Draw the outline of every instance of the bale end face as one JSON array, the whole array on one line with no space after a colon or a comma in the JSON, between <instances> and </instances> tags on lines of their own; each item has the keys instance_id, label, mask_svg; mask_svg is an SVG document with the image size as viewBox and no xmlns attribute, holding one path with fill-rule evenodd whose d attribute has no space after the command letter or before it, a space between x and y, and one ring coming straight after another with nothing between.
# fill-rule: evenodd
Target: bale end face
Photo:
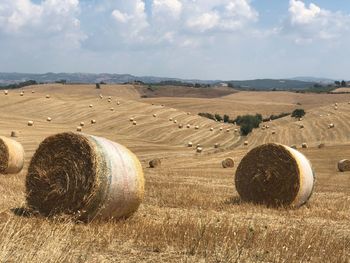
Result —
<instances>
[{"instance_id":1,"label":"bale end face","mask_svg":"<svg viewBox=\"0 0 350 263\"><path fill-rule=\"evenodd\" d=\"M222 167L225 168L233 168L234 166L234 160L231 158L226 158L226 159L222 161Z\"/></svg>"},{"instance_id":2,"label":"bale end face","mask_svg":"<svg viewBox=\"0 0 350 263\"><path fill-rule=\"evenodd\" d=\"M0 136L0 173L3 174L13 174L18 173L23 169L24 163L24 150L21 144L14 140L4 137Z\"/></svg>"},{"instance_id":3,"label":"bale end face","mask_svg":"<svg viewBox=\"0 0 350 263\"><path fill-rule=\"evenodd\" d=\"M309 148L308 147L307 143L303 143L302 146L302 148L307 149L305 148Z\"/></svg>"},{"instance_id":4,"label":"bale end face","mask_svg":"<svg viewBox=\"0 0 350 263\"><path fill-rule=\"evenodd\" d=\"M235 177L235 182L236 188L242 199L245 201L272 206L287 206L298 207L306 203L312 194L314 182L314 174L310 162L299 152L286 146L272 143L253 148L242 160L237 169Z\"/></svg>"},{"instance_id":5,"label":"bale end face","mask_svg":"<svg viewBox=\"0 0 350 263\"><path fill-rule=\"evenodd\" d=\"M338 170L341 172L345 172L350 171L350 160L346 159L344 159L338 162Z\"/></svg>"},{"instance_id":6,"label":"bale end face","mask_svg":"<svg viewBox=\"0 0 350 263\"><path fill-rule=\"evenodd\" d=\"M161 166L161 160L158 158L156 158L150 161L149 162L149 167L152 168L156 168Z\"/></svg>"}]
</instances>

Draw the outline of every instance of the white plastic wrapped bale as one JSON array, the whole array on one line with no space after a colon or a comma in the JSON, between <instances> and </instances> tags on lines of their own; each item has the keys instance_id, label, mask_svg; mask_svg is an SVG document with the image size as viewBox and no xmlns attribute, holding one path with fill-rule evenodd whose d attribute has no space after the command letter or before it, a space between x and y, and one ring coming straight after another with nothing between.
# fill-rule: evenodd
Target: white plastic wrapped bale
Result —
<instances>
[{"instance_id":1,"label":"white plastic wrapped bale","mask_svg":"<svg viewBox=\"0 0 350 263\"><path fill-rule=\"evenodd\" d=\"M235 185L237 190L243 201L265 204L271 206L281 206L300 207L308 201L312 194L315 178L310 162L305 156L296 150L284 145L270 143L255 148L248 153L242 160L237 169L235 177Z\"/></svg>"},{"instance_id":2,"label":"white plastic wrapped bale","mask_svg":"<svg viewBox=\"0 0 350 263\"><path fill-rule=\"evenodd\" d=\"M26 180L26 187L27 203L30 208L45 216L68 215L75 219L88 222L98 218L102 219L123 218L130 216L137 210L143 199L144 193L144 178L141 165L137 157L125 147L119 144L100 137L85 134L71 133L62 133L46 138L39 146L30 163Z\"/></svg>"},{"instance_id":3,"label":"white plastic wrapped bale","mask_svg":"<svg viewBox=\"0 0 350 263\"><path fill-rule=\"evenodd\" d=\"M0 136L0 173L3 174L13 174L18 173L23 169L24 163L24 150L21 144L18 142L14 140L4 137Z\"/></svg>"}]
</instances>

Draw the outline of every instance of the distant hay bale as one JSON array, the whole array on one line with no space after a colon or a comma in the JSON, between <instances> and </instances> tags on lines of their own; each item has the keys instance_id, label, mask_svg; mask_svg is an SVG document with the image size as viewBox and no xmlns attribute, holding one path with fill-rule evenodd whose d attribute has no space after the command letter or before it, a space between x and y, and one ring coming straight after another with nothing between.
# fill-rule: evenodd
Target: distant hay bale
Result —
<instances>
[{"instance_id":1,"label":"distant hay bale","mask_svg":"<svg viewBox=\"0 0 350 263\"><path fill-rule=\"evenodd\" d=\"M220 144L219 143L215 143L214 146L214 148L219 148Z\"/></svg>"},{"instance_id":2,"label":"distant hay bale","mask_svg":"<svg viewBox=\"0 0 350 263\"><path fill-rule=\"evenodd\" d=\"M266 129L269 129L271 127L267 125L266 124Z\"/></svg>"},{"instance_id":3,"label":"distant hay bale","mask_svg":"<svg viewBox=\"0 0 350 263\"><path fill-rule=\"evenodd\" d=\"M262 125L261 130L265 130L266 128L267 127L263 126Z\"/></svg>"},{"instance_id":4,"label":"distant hay bale","mask_svg":"<svg viewBox=\"0 0 350 263\"><path fill-rule=\"evenodd\" d=\"M169 118L169 121L173 121L173 118Z\"/></svg>"},{"instance_id":5,"label":"distant hay bale","mask_svg":"<svg viewBox=\"0 0 350 263\"><path fill-rule=\"evenodd\" d=\"M272 131L272 135L275 135L276 133L276 131Z\"/></svg>"},{"instance_id":6,"label":"distant hay bale","mask_svg":"<svg viewBox=\"0 0 350 263\"><path fill-rule=\"evenodd\" d=\"M103 99L103 95L101 93L99 96L100 99Z\"/></svg>"},{"instance_id":7,"label":"distant hay bale","mask_svg":"<svg viewBox=\"0 0 350 263\"><path fill-rule=\"evenodd\" d=\"M133 121L133 125L137 125L137 122L135 121Z\"/></svg>"},{"instance_id":8,"label":"distant hay bale","mask_svg":"<svg viewBox=\"0 0 350 263\"><path fill-rule=\"evenodd\" d=\"M80 122L80 126L83 127L85 126L85 123L84 122Z\"/></svg>"},{"instance_id":9,"label":"distant hay bale","mask_svg":"<svg viewBox=\"0 0 350 263\"><path fill-rule=\"evenodd\" d=\"M226 129L226 132L230 132L230 129Z\"/></svg>"},{"instance_id":10,"label":"distant hay bale","mask_svg":"<svg viewBox=\"0 0 350 263\"><path fill-rule=\"evenodd\" d=\"M117 101L117 105L120 105L120 103L121 102Z\"/></svg>"},{"instance_id":11,"label":"distant hay bale","mask_svg":"<svg viewBox=\"0 0 350 263\"><path fill-rule=\"evenodd\" d=\"M8 95L8 90L4 90L4 95Z\"/></svg>"},{"instance_id":12,"label":"distant hay bale","mask_svg":"<svg viewBox=\"0 0 350 263\"><path fill-rule=\"evenodd\" d=\"M184 125L180 124L177 126L181 129L184 127L182 126Z\"/></svg>"},{"instance_id":13,"label":"distant hay bale","mask_svg":"<svg viewBox=\"0 0 350 263\"><path fill-rule=\"evenodd\" d=\"M110 96L109 95L108 100L111 100L113 98Z\"/></svg>"},{"instance_id":14,"label":"distant hay bale","mask_svg":"<svg viewBox=\"0 0 350 263\"><path fill-rule=\"evenodd\" d=\"M244 141L244 145L247 146L248 145L248 141Z\"/></svg>"},{"instance_id":15,"label":"distant hay bale","mask_svg":"<svg viewBox=\"0 0 350 263\"><path fill-rule=\"evenodd\" d=\"M187 115L191 115L191 113L189 112L187 112Z\"/></svg>"},{"instance_id":16,"label":"distant hay bale","mask_svg":"<svg viewBox=\"0 0 350 263\"><path fill-rule=\"evenodd\" d=\"M315 177L310 163L308 159L298 151L286 146L278 144L270 143L255 148L248 153L242 160L237 169L235 177L235 186L242 200L245 201L272 206L279 206L300 207L308 201L312 194Z\"/></svg>"},{"instance_id":17,"label":"distant hay bale","mask_svg":"<svg viewBox=\"0 0 350 263\"><path fill-rule=\"evenodd\" d=\"M110 107L110 111L114 111L114 110L113 106L111 109Z\"/></svg>"},{"instance_id":18,"label":"distant hay bale","mask_svg":"<svg viewBox=\"0 0 350 263\"><path fill-rule=\"evenodd\" d=\"M36 92L33 90L30 92L33 94Z\"/></svg>"},{"instance_id":19,"label":"distant hay bale","mask_svg":"<svg viewBox=\"0 0 350 263\"><path fill-rule=\"evenodd\" d=\"M77 126L76 130L77 132L81 132L82 131L82 127L81 126Z\"/></svg>"},{"instance_id":20,"label":"distant hay bale","mask_svg":"<svg viewBox=\"0 0 350 263\"><path fill-rule=\"evenodd\" d=\"M134 120L134 118L132 117L128 120L131 122L135 121Z\"/></svg>"},{"instance_id":21,"label":"distant hay bale","mask_svg":"<svg viewBox=\"0 0 350 263\"><path fill-rule=\"evenodd\" d=\"M210 128L210 131L214 131L214 128Z\"/></svg>"},{"instance_id":22,"label":"distant hay bale","mask_svg":"<svg viewBox=\"0 0 350 263\"><path fill-rule=\"evenodd\" d=\"M300 125L299 126L300 129L304 129L304 125L302 124Z\"/></svg>"},{"instance_id":23,"label":"distant hay bale","mask_svg":"<svg viewBox=\"0 0 350 263\"><path fill-rule=\"evenodd\" d=\"M234 132L237 133L238 133L239 130L238 129L234 129Z\"/></svg>"},{"instance_id":24,"label":"distant hay bale","mask_svg":"<svg viewBox=\"0 0 350 263\"><path fill-rule=\"evenodd\" d=\"M46 95L46 98L49 99L50 97L50 95Z\"/></svg>"},{"instance_id":25,"label":"distant hay bale","mask_svg":"<svg viewBox=\"0 0 350 263\"><path fill-rule=\"evenodd\" d=\"M16 131L11 131L11 132L10 136L15 138L18 137L18 132Z\"/></svg>"},{"instance_id":26,"label":"distant hay bale","mask_svg":"<svg viewBox=\"0 0 350 263\"><path fill-rule=\"evenodd\" d=\"M165 105L163 104L161 104L161 107L165 107Z\"/></svg>"},{"instance_id":27,"label":"distant hay bale","mask_svg":"<svg viewBox=\"0 0 350 263\"><path fill-rule=\"evenodd\" d=\"M302 121L303 121L303 117L302 119L301 117L297 120Z\"/></svg>"},{"instance_id":28,"label":"distant hay bale","mask_svg":"<svg viewBox=\"0 0 350 263\"><path fill-rule=\"evenodd\" d=\"M197 148L201 147L201 144L197 144L196 147Z\"/></svg>"},{"instance_id":29,"label":"distant hay bale","mask_svg":"<svg viewBox=\"0 0 350 263\"><path fill-rule=\"evenodd\" d=\"M52 121L52 118L51 117L47 117L47 121L50 122Z\"/></svg>"},{"instance_id":30,"label":"distant hay bale","mask_svg":"<svg viewBox=\"0 0 350 263\"><path fill-rule=\"evenodd\" d=\"M153 117L157 117L157 114L153 114Z\"/></svg>"},{"instance_id":31,"label":"distant hay bale","mask_svg":"<svg viewBox=\"0 0 350 263\"><path fill-rule=\"evenodd\" d=\"M152 168L156 168L161 166L161 160L158 158L156 158L150 161L149 162L149 167Z\"/></svg>"},{"instance_id":32,"label":"distant hay bale","mask_svg":"<svg viewBox=\"0 0 350 263\"><path fill-rule=\"evenodd\" d=\"M197 126L196 124L195 129L198 130L199 128L198 124Z\"/></svg>"},{"instance_id":33,"label":"distant hay bale","mask_svg":"<svg viewBox=\"0 0 350 263\"><path fill-rule=\"evenodd\" d=\"M197 153L202 153L203 149L202 147L197 147L196 150Z\"/></svg>"},{"instance_id":34,"label":"distant hay bale","mask_svg":"<svg viewBox=\"0 0 350 263\"><path fill-rule=\"evenodd\" d=\"M336 106L335 105L334 110L338 110L338 107Z\"/></svg>"},{"instance_id":35,"label":"distant hay bale","mask_svg":"<svg viewBox=\"0 0 350 263\"><path fill-rule=\"evenodd\" d=\"M91 104L88 106L91 108L93 108L93 105Z\"/></svg>"},{"instance_id":36,"label":"distant hay bale","mask_svg":"<svg viewBox=\"0 0 350 263\"><path fill-rule=\"evenodd\" d=\"M318 148L321 149L325 147L325 145L326 144L322 143L318 145Z\"/></svg>"},{"instance_id":37,"label":"distant hay bale","mask_svg":"<svg viewBox=\"0 0 350 263\"><path fill-rule=\"evenodd\" d=\"M173 122L176 124L177 122L176 118Z\"/></svg>"},{"instance_id":38,"label":"distant hay bale","mask_svg":"<svg viewBox=\"0 0 350 263\"><path fill-rule=\"evenodd\" d=\"M221 131L224 129L221 127L218 129Z\"/></svg>"},{"instance_id":39,"label":"distant hay bale","mask_svg":"<svg viewBox=\"0 0 350 263\"><path fill-rule=\"evenodd\" d=\"M96 120L94 119L92 119L91 122L91 124L96 124Z\"/></svg>"},{"instance_id":40,"label":"distant hay bale","mask_svg":"<svg viewBox=\"0 0 350 263\"><path fill-rule=\"evenodd\" d=\"M24 163L24 150L21 144L16 141L12 139L1 136L0 137L0 173L3 174L13 174L18 173L23 169Z\"/></svg>"},{"instance_id":41,"label":"distant hay bale","mask_svg":"<svg viewBox=\"0 0 350 263\"><path fill-rule=\"evenodd\" d=\"M137 157L124 146L100 137L77 133L62 133L46 138L39 146L30 163L26 180L26 196L28 207L44 216L66 215L80 221L89 222L95 219L112 219L125 218L133 214L138 208L143 199L144 193L144 178L141 165Z\"/></svg>"},{"instance_id":42,"label":"distant hay bale","mask_svg":"<svg viewBox=\"0 0 350 263\"><path fill-rule=\"evenodd\" d=\"M294 145L289 146L293 149L297 149L297 147L298 146Z\"/></svg>"},{"instance_id":43,"label":"distant hay bale","mask_svg":"<svg viewBox=\"0 0 350 263\"><path fill-rule=\"evenodd\" d=\"M234 166L234 160L231 158L226 158L226 159L222 161L222 167L225 168L233 168Z\"/></svg>"},{"instance_id":44,"label":"distant hay bale","mask_svg":"<svg viewBox=\"0 0 350 263\"><path fill-rule=\"evenodd\" d=\"M32 121L28 121L27 125L29 126L33 126L34 124L34 122Z\"/></svg>"},{"instance_id":45,"label":"distant hay bale","mask_svg":"<svg viewBox=\"0 0 350 263\"><path fill-rule=\"evenodd\" d=\"M342 172L350 171L350 160L346 159L342 159L344 160L340 160L338 163L338 169L341 173Z\"/></svg>"},{"instance_id":46,"label":"distant hay bale","mask_svg":"<svg viewBox=\"0 0 350 263\"><path fill-rule=\"evenodd\" d=\"M111 103L113 101L110 99L108 99L108 102Z\"/></svg>"},{"instance_id":47,"label":"distant hay bale","mask_svg":"<svg viewBox=\"0 0 350 263\"><path fill-rule=\"evenodd\" d=\"M308 147L307 143L302 143L302 148L307 149L305 148L309 148Z\"/></svg>"},{"instance_id":48,"label":"distant hay bale","mask_svg":"<svg viewBox=\"0 0 350 263\"><path fill-rule=\"evenodd\" d=\"M332 123L328 125L328 128L331 129L335 127L336 126Z\"/></svg>"},{"instance_id":49,"label":"distant hay bale","mask_svg":"<svg viewBox=\"0 0 350 263\"><path fill-rule=\"evenodd\" d=\"M24 92L22 91L20 94L20 96L24 96Z\"/></svg>"},{"instance_id":50,"label":"distant hay bale","mask_svg":"<svg viewBox=\"0 0 350 263\"><path fill-rule=\"evenodd\" d=\"M335 103L334 106L338 106L338 103Z\"/></svg>"},{"instance_id":51,"label":"distant hay bale","mask_svg":"<svg viewBox=\"0 0 350 263\"><path fill-rule=\"evenodd\" d=\"M192 126L189 124L187 124L186 127L189 128Z\"/></svg>"},{"instance_id":52,"label":"distant hay bale","mask_svg":"<svg viewBox=\"0 0 350 263\"><path fill-rule=\"evenodd\" d=\"M194 146L193 145L193 143L192 142L188 142L187 146L190 147Z\"/></svg>"}]
</instances>

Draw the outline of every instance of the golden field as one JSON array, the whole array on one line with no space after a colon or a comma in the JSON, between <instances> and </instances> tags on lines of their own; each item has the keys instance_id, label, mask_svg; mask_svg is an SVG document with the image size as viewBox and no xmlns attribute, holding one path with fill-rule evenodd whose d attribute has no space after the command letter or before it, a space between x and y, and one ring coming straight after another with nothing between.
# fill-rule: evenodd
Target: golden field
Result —
<instances>
[{"instance_id":1,"label":"golden field","mask_svg":"<svg viewBox=\"0 0 350 263\"><path fill-rule=\"evenodd\" d=\"M95 89L95 85L56 85L37 85L19 90L11 90L7 96L0 92L0 135L8 137L13 130L20 132L16 140L22 143L26 152L26 168L18 175L0 175L0 190L2 194L0 201L0 262L350 262L350 172L340 173L336 168L338 160L350 157L350 94L301 94L285 92L236 92L228 95L226 89L201 96L198 92L176 91L177 97L162 91L157 98L141 98L145 91L141 86L103 85L101 90ZM25 205L25 176L29 161L41 141L49 135L66 131L75 131L81 121L85 122L83 132L107 138L125 145L138 156L144 169L146 184L145 200L133 217L120 221L97 221L87 225L74 223L67 218L48 219L31 216L27 217L17 215L18 210ZM234 158L236 167L245 154L254 147L267 142L278 142L286 145L308 143L309 148L300 150L310 159L316 174L316 183L314 192L308 204L299 209L271 208L240 202L234 183L235 169L223 169L220 162L227 157ZM308 112L302 122L288 117L269 122L269 130L256 129L247 139L234 132L235 126L216 122L198 116L197 112L226 113L232 117L247 113L269 115L292 111L297 108L303 108ZM148 161L156 157L161 158L163 167L155 169L148 168ZM194 148L185 147L189 141L204 146L203 154L197 154ZM26 126L29 120L35 121L33 127ZM136 127L129 120L132 116L137 122ZM327 129L331 122L335 125L335 129ZM325 143L326 147L318 149L319 143ZM90 119L96 119L96 124L90 125ZM250 141L248 146L243 145L244 140ZM219 149L214 148L215 143L221 144ZM177 119L178 123L173 123L169 118ZM108 103L108 96L112 96L112 101ZM181 130L177 124L185 125ZM51 123L45 120L51 116ZM337 101L338 109L333 108ZM23 89L24 96L19 95Z\"/></svg>"}]
</instances>

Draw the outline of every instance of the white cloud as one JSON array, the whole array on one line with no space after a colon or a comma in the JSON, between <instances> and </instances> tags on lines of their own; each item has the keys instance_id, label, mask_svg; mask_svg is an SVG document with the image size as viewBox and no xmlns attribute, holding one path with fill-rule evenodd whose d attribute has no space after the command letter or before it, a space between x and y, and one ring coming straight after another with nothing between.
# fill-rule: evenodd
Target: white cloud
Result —
<instances>
[{"instance_id":1,"label":"white cloud","mask_svg":"<svg viewBox=\"0 0 350 263\"><path fill-rule=\"evenodd\" d=\"M304 2L299 0L290 0L289 5L289 24L290 22L289 28L295 36L295 42L299 44L312 43L316 39L320 39L324 40L336 38L349 31L350 20L350 16L344 14L340 12L333 12L322 8L312 3L307 7Z\"/></svg>"},{"instance_id":2,"label":"white cloud","mask_svg":"<svg viewBox=\"0 0 350 263\"><path fill-rule=\"evenodd\" d=\"M178 0L154 0L152 5L153 15L157 16L158 15L169 15L174 18L178 18L181 14L183 6L183 4Z\"/></svg>"},{"instance_id":3,"label":"white cloud","mask_svg":"<svg viewBox=\"0 0 350 263\"><path fill-rule=\"evenodd\" d=\"M194 28L200 30L198 31L203 32L211 29L215 27L219 24L220 17L218 14L214 12L209 12L211 13L205 13L199 16L189 20L187 24L190 28Z\"/></svg>"}]
</instances>

